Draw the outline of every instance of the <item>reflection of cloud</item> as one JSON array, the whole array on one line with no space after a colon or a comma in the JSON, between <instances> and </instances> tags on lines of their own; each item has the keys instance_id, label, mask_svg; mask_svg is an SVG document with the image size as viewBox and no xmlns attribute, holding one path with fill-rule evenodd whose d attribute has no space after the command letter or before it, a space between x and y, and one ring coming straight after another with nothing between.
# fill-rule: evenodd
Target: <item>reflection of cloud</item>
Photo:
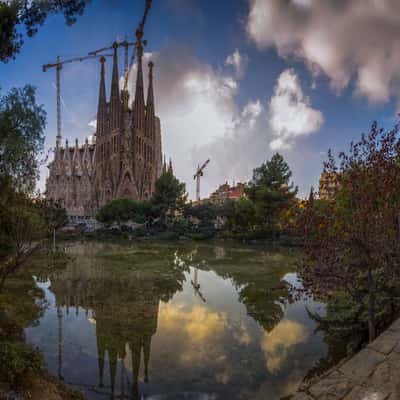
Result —
<instances>
[{"instance_id":1,"label":"reflection of cloud","mask_svg":"<svg viewBox=\"0 0 400 400\"><path fill-rule=\"evenodd\" d=\"M266 359L267 369L272 373L279 371L289 354L290 348L305 341L308 335L306 328L298 322L289 320L283 320L271 331L269 333L265 333L261 343L261 346L264 352Z\"/></svg>"},{"instance_id":2,"label":"reflection of cloud","mask_svg":"<svg viewBox=\"0 0 400 400\"><path fill-rule=\"evenodd\" d=\"M159 325L163 330L170 331L175 335L178 334L185 336L182 339L186 342L190 342L181 355L182 361L193 361L193 359L199 360L205 356L209 357L207 350L210 346L211 342L217 342L222 339L227 323L225 316L212 311L201 305L196 305L190 309L185 308L183 304L165 304L160 311L159 320Z\"/></svg>"}]
</instances>

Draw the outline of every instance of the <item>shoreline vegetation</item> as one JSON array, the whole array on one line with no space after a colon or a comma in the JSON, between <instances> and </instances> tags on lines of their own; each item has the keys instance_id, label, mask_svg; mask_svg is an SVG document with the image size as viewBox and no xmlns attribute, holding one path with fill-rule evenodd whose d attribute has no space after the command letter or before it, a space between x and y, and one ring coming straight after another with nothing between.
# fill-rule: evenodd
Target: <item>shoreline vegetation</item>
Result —
<instances>
[{"instance_id":1,"label":"shoreline vegetation","mask_svg":"<svg viewBox=\"0 0 400 400\"><path fill-rule=\"evenodd\" d=\"M4 290L0 295L0 399L60 400L84 400L84 396L76 389L66 384L61 380L49 374L46 369L40 350L25 342L24 329L35 324L43 313L46 306L42 291L37 286L30 272L21 270L7 280ZM65 257L61 255L50 255L44 254L44 258L48 258L55 265L59 262L64 265ZM21 293L26 293L23 299Z\"/></svg>"}]
</instances>

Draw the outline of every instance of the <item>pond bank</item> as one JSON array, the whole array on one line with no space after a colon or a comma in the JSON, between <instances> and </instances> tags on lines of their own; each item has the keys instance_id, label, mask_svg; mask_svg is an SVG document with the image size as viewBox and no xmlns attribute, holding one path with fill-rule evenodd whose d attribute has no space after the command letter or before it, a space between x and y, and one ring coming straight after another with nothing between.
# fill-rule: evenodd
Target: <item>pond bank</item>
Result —
<instances>
[{"instance_id":1,"label":"pond bank","mask_svg":"<svg viewBox=\"0 0 400 400\"><path fill-rule=\"evenodd\" d=\"M36 289L33 279L28 275L18 281L15 276L7 279L5 292L0 293L0 399L19 400L81 400L85 399L77 390L69 387L55 377L50 376L46 369L43 358L39 350L27 343L24 329L27 325L34 324L41 315L40 295L41 290ZM20 295L25 292L25 296Z\"/></svg>"},{"instance_id":2,"label":"pond bank","mask_svg":"<svg viewBox=\"0 0 400 400\"><path fill-rule=\"evenodd\" d=\"M322 376L310 382L299 390L299 393L294 396L292 400L365 400L369 399L374 400L395 400L400 399L400 383L398 370L400 363L400 318L375 340L353 357L348 360L341 363Z\"/></svg>"}]
</instances>

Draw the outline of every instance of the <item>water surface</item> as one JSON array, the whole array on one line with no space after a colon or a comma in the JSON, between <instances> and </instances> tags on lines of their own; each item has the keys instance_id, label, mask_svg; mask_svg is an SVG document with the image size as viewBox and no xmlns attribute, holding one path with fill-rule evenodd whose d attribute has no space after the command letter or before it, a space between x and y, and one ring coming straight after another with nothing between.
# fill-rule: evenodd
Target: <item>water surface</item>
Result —
<instances>
[{"instance_id":1,"label":"water surface","mask_svg":"<svg viewBox=\"0 0 400 400\"><path fill-rule=\"evenodd\" d=\"M72 257L66 266L53 271L37 269L33 271L38 286L44 290L48 306L36 325L26 329L27 340L42 349L49 372L82 390L89 399L197 399L262 399L275 400L293 393L306 375L328 351L323 334L315 331L316 325L306 310L322 312L324 306L309 299L292 300L288 290L288 282L296 284L296 276L293 271L296 252L287 250L279 252L256 247L241 247L229 245L193 244L166 245L162 244L134 244L75 243L68 245L67 251Z\"/></svg>"}]
</instances>

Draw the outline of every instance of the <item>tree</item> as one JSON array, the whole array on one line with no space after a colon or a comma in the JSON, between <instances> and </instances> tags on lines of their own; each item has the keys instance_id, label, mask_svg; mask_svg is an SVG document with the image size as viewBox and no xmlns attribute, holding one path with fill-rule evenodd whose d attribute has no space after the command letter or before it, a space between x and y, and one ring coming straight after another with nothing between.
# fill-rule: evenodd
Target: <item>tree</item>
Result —
<instances>
[{"instance_id":1,"label":"tree","mask_svg":"<svg viewBox=\"0 0 400 400\"><path fill-rule=\"evenodd\" d=\"M68 217L65 209L60 202L57 202L51 199L40 198L35 200L34 204L36 208L45 222L47 229L47 234L53 236L53 252L56 248L56 231L68 223Z\"/></svg>"},{"instance_id":2,"label":"tree","mask_svg":"<svg viewBox=\"0 0 400 400\"><path fill-rule=\"evenodd\" d=\"M234 207L235 205L235 210L232 222L233 227L242 230L247 231L252 228L255 223L256 211L255 207L252 201L245 197L243 197L235 202Z\"/></svg>"},{"instance_id":3,"label":"tree","mask_svg":"<svg viewBox=\"0 0 400 400\"><path fill-rule=\"evenodd\" d=\"M131 220L140 223L144 223L148 218L154 216L153 207L150 201L142 200L144 201L136 201L129 199L122 198L120 199L116 199L111 201L102 207L97 213L96 218L101 222L107 224L111 224L115 222L119 225L123 222Z\"/></svg>"},{"instance_id":4,"label":"tree","mask_svg":"<svg viewBox=\"0 0 400 400\"><path fill-rule=\"evenodd\" d=\"M132 217L134 213L135 205L133 200L122 198L124 199L116 199L111 201L99 209L96 218L101 222L107 224L111 224L115 222L119 225L123 222L128 221Z\"/></svg>"},{"instance_id":5,"label":"tree","mask_svg":"<svg viewBox=\"0 0 400 400\"><path fill-rule=\"evenodd\" d=\"M194 205L190 203L186 204L183 210L183 215L186 217L196 217L202 222L208 225L213 225L214 221L217 216L217 207L213 204L209 202L203 203Z\"/></svg>"},{"instance_id":6,"label":"tree","mask_svg":"<svg viewBox=\"0 0 400 400\"><path fill-rule=\"evenodd\" d=\"M6 277L18 269L34 252L40 248L48 230L44 216L49 215L48 210L40 210L33 200L32 196L39 167L38 156L43 147L45 120L45 113L42 107L36 104L34 87L26 86L22 89L11 89L8 94L0 98L0 254L0 290L4 283Z\"/></svg>"},{"instance_id":7,"label":"tree","mask_svg":"<svg viewBox=\"0 0 400 400\"><path fill-rule=\"evenodd\" d=\"M400 184L400 142L398 138L399 126L389 131L381 130L374 122L368 135L363 135L357 143L352 143L348 153L340 153L338 163L331 153L325 167L325 172L337 174L338 182L335 201L319 204L311 200L298 224L304 236L305 259L300 271L304 281L305 288L313 291L314 294L332 302L339 296L346 296L357 310L356 315L368 325L369 339L374 340L377 331L399 306L400 260L400 193L398 189Z\"/></svg>"},{"instance_id":8,"label":"tree","mask_svg":"<svg viewBox=\"0 0 400 400\"><path fill-rule=\"evenodd\" d=\"M7 190L7 194L2 196L0 204L0 241L3 245L0 260L0 291L2 290L5 281L8 276L13 273L36 251L42 246L42 240L45 236L46 228L45 222L38 210L34 205L29 197L25 193Z\"/></svg>"},{"instance_id":9,"label":"tree","mask_svg":"<svg viewBox=\"0 0 400 400\"><path fill-rule=\"evenodd\" d=\"M31 192L34 188L38 172L39 165L38 156L43 149L44 137L44 130L46 122L46 114L42 106L36 103L35 88L29 85L27 85L21 89L12 88L9 93L0 98L0 176L4 180L10 180L17 189Z\"/></svg>"},{"instance_id":10,"label":"tree","mask_svg":"<svg viewBox=\"0 0 400 400\"><path fill-rule=\"evenodd\" d=\"M258 221L261 226L270 230L274 239L276 238L280 216L283 211L291 206L297 193L297 187L295 187L289 182L292 174L288 165L280 154L276 153L271 159L253 171L253 177L246 189L246 193L248 197L254 204Z\"/></svg>"},{"instance_id":11,"label":"tree","mask_svg":"<svg viewBox=\"0 0 400 400\"><path fill-rule=\"evenodd\" d=\"M253 170L253 176L250 184L256 186L264 186L272 188L279 188L284 185L289 185L289 182L292 175L290 168L283 158L283 156L277 153L272 156L271 160L264 163L259 167ZM293 186L291 184L291 189Z\"/></svg>"},{"instance_id":12,"label":"tree","mask_svg":"<svg viewBox=\"0 0 400 400\"><path fill-rule=\"evenodd\" d=\"M48 16L59 13L63 13L67 25L71 25L75 22L78 15L82 15L88 0L61 0L57 1L47 0L35 0L31 1L25 0L10 0L12 1L0 2L0 61L7 62L18 54L23 44L23 39L21 25L25 26L26 35L30 37L34 36L38 31L38 27L43 25Z\"/></svg>"},{"instance_id":13,"label":"tree","mask_svg":"<svg viewBox=\"0 0 400 400\"><path fill-rule=\"evenodd\" d=\"M173 213L183 207L187 198L187 194L185 188L185 184L180 182L173 174L170 170L162 174L157 180L155 184L155 189L151 201L154 207L156 213L160 216L162 221L165 222L167 213Z\"/></svg>"}]
</instances>

